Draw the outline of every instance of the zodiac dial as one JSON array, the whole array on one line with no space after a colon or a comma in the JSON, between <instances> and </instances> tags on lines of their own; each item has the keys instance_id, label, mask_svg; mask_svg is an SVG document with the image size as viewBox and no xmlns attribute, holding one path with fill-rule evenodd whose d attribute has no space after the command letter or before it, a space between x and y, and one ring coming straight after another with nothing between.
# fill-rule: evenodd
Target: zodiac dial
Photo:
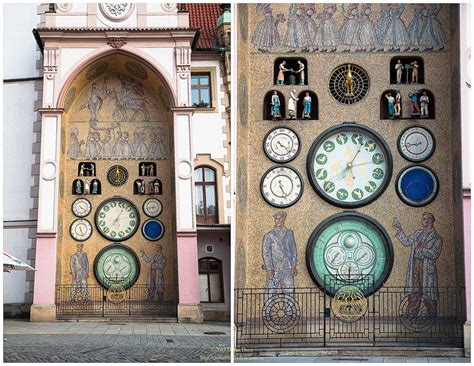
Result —
<instances>
[{"instance_id":1,"label":"zodiac dial","mask_svg":"<svg viewBox=\"0 0 474 366\"><path fill-rule=\"evenodd\" d=\"M126 199L121 197L113 197L102 202L98 208L95 215L95 224L100 234L108 240L117 241L122 241L128 239L135 233L139 226L139 213L133 203Z\"/></svg>"},{"instance_id":2,"label":"zodiac dial","mask_svg":"<svg viewBox=\"0 0 474 366\"><path fill-rule=\"evenodd\" d=\"M295 131L287 127L280 126L272 129L267 133L264 139L264 151L268 158L277 163L285 163L295 159L299 152L301 147L300 140Z\"/></svg>"},{"instance_id":3,"label":"zodiac dial","mask_svg":"<svg viewBox=\"0 0 474 366\"><path fill-rule=\"evenodd\" d=\"M70 227L70 233L73 238L77 241L84 241L88 239L89 239L92 234L92 226L89 221L88 221L84 219L80 219L73 221L73 222Z\"/></svg>"},{"instance_id":4,"label":"zodiac dial","mask_svg":"<svg viewBox=\"0 0 474 366\"><path fill-rule=\"evenodd\" d=\"M276 166L267 171L262 178L261 183L261 193L263 197L270 205L281 208L290 206L296 203L300 198L303 192L303 180L300 174L294 169L288 166Z\"/></svg>"},{"instance_id":5,"label":"zodiac dial","mask_svg":"<svg viewBox=\"0 0 474 366\"><path fill-rule=\"evenodd\" d=\"M78 198L80 199L75 200L72 205L72 211L75 216L80 217L86 217L91 211L91 204L87 199L83 198Z\"/></svg>"},{"instance_id":6,"label":"zodiac dial","mask_svg":"<svg viewBox=\"0 0 474 366\"><path fill-rule=\"evenodd\" d=\"M104 248L99 252L94 261L94 273L98 281L103 287L108 288L115 284L119 284L127 289L133 285L138 278L140 270L139 260L135 253L130 248L117 244L113 244Z\"/></svg>"},{"instance_id":7,"label":"zodiac dial","mask_svg":"<svg viewBox=\"0 0 474 366\"><path fill-rule=\"evenodd\" d=\"M118 165L113 165L115 166L110 167L107 172L107 178L110 184L114 186L121 186L126 183L126 182L128 178L128 173L127 169L122 166Z\"/></svg>"},{"instance_id":8,"label":"zodiac dial","mask_svg":"<svg viewBox=\"0 0 474 366\"><path fill-rule=\"evenodd\" d=\"M376 132L368 128L352 123L345 123L331 128L322 133L313 143L307 158L307 170L311 185L322 198L336 206L353 208L367 205L383 193L390 181L392 170L392 157L387 144Z\"/></svg>"},{"instance_id":9,"label":"zodiac dial","mask_svg":"<svg viewBox=\"0 0 474 366\"><path fill-rule=\"evenodd\" d=\"M413 162L421 162L427 160L433 153L435 149L435 139L432 133L426 128L419 126L411 126L402 131L398 139L398 148L401 155L406 159Z\"/></svg>"},{"instance_id":10,"label":"zodiac dial","mask_svg":"<svg viewBox=\"0 0 474 366\"><path fill-rule=\"evenodd\" d=\"M348 284L356 286L367 296L381 286L390 273L393 260L393 252L391 243L388 235L385 231L376 221L365 215L353 212L345 212L330 217L321 223L313 232L308 242L306 255L307 265L310 273L316 284L333 295L340 287Z\"/></svg>"}]
</instances>

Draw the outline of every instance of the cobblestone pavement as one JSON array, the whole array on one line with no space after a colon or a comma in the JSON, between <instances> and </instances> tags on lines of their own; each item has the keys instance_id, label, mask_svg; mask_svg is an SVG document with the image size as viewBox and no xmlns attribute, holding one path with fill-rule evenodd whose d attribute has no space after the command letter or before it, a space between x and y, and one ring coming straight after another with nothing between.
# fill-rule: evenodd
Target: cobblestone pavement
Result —
<instances>
[{"instance_id":1,"label":"cobblestone pavement","mask_svg":"<svg viewBox=\"0 0 474 366\"><path fill-rule=\"evenodd\" d=\"M100 322L34 323L5 320L4 325L4 362L151 362L230 362L230 325L225 323L187 324L167 323L163 324L153 323L110 323ZM225 334L206 335L205 332L216 332Z\"/></svg>"},{"instance_id":2,"label":"cobblestone pavement","mask_svg":"<svg viewBox=\"0 0 474 366\"><path fill-rule=\"evenodd\" d=\"M336 356L332 357L249 357L243 358L235 357L235 363L289 363L317 363L315 364L324 363L470 363L472 359L461 357L419 357L377 356L356 357L340 356Z\"/></svg>"}]
</instances>

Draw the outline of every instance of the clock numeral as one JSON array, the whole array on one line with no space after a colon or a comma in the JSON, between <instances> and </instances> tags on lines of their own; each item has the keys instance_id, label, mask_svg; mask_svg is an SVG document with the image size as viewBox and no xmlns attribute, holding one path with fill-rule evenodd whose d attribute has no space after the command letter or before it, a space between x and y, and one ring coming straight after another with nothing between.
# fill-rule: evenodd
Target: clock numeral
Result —
<instances>
[{"instance_id":1,"label":"clock numeral","mask_svg":"<svg viewBox=\"0 0 474 366\"><path fill-rule=\"evenodd\" d=\"M117 235L118 234L114 231L111 231L110 235L113 237L116 237Z\"/></svg>"},{"instance_id":2,"label":"clock numeral","mask_svg":"<svg viewBox=\"0 0 474 366\"><path fill-rule=\"evenodd\" d=\"M328 174L326 170L322 168L321 168L316 171L316 178L320 180L323 180L327 178Z\"/></svg>"},{"instance_id":3,"label":"clock numeral","mask_svg":"<svg viewBox=\"0 0 474 366\"><path fill-rule=\"evenodd\" d=\"M103 209L106 213L107 212L110 210L110 207L106 205L106 206L103 207Z\"/></svg>"},{"instance_id":4,"label":"clock numeral","mask_svg":"<svg viewBox=\"0 0 474 366\"><path fill-rule=\"evenodd\" d=\"M366 151L371 152L375 150L376 148L376 144L372 141L370 140L366 142L364 146Z\"/></svg>"},{"instance_id":5,"label":"clock numeral","mask_svg":"<svg viewBox=\"0 0 474 366\"><path fill-rule=\"evenodd\" d=\"M384 174L384 172L381 168L377 168L375 169L374 169L372 173L372 177L379 180L383 178Z\"/></svg>"},{"instance_id":6,"label":"clock numeral","mask_svg":"<svg viewBox=\"0 0 474 366\"><path fill-rule=\"evenodd\" d=\"M372 158L373 163L378 165L379 164L383 163L384 161L384 156L378 153L377 153L373 155Z\"/></svg>"},{"instance_id":7,"label":"clock numeral","mask_svg":"<svg viewBox=\"0 0 474 366\"><path fill-rule=\"evenodd\" d=\"M100 218L105 218L106 216L107 215L103 212L102 211L99 215Z\"/></svg>"},{"instance_id":8,"label":"clock numeral","mask_svg":"<svg viewBox=\"0 0 474 366\"><path fill-rule=\"evenodd\" d=\"M316 162L320 165L322 165L326 164L327 160L327 156L324 154L318 154L316 157Z\"/></svg>"},{"instance_id":9,"label":"clock numeral","mask_svg":"<svg viewBox=\"0 0 474 366\"><path fill-rule=\"evenodd\" d=\"M357 188L352 191L352 195L353 199L357 201L362 199L364 195L363 191L361 189Z\"/></svg>"},{"instance_id":10,"label":"clock numeral","mask_svg":"<svg viewBox=\"0 0 474 366\"><path fill-rule=\"evenodd\" d=\"M110 207L114 208L115 206L116 208L117 204L116 202L111 202L110 205Z\"/></svg>"},{"instance_id":11,"label":"clock numeral","mask_svg":"<svg viewBox=\"0 0 474 366\"><path fill-rule=\"evenodd\" d=\"M133 220L132 219L129 223L130 226L135 226L136 224L137 223Z\"/></svg>"},{"instance_id":12,"label":"clock numeral","mask_svg":"<svg viewBox=\"0 0 474 366\"><path fill-rule=\"evenodd\" d=\"M121 231L118 233L119 237L124 237L125 235L126 234L122 231Z\"/></svg>"},{"instance_id":13,"label":"clock numeral","mask_svg":"<svg viewBox=\"0 0 474 366\"><path fill-rule=\"evenodd\" d=\"M137 216L133 213L131 213L130 212L129 217L133 219L134 218Z\"/></svg>"},{"instance_id":14,"label":"clock numeral","mask_svg":"<svg viewBox=\"0 0 474 366\"><path fill-rule=\"evenodd\" d=\"M110 229L106 227L103 229L103 232L107 234L108 232L109 234Z\"/></svg>"},{"instance_id":15,"label":"clock numeral","mask_svg":"<svg viewBox=\"0 0 474 366\"><path fill-rule=\"evenodd\" d=\"M127 205L125 208L125 211L129 212L130 210L131 212L131 207Z\"/></svg>"},{"instance_id":16,"label":"clock numeral","mask_svg":"<svg viewBox=\"0 0 474 366\"><path fill-rule=\"evenodd\" d=\"M105 226L106 224L107 223L103 220L100 220L99 223L100 226Z\"/></svg>"}]
</instances>

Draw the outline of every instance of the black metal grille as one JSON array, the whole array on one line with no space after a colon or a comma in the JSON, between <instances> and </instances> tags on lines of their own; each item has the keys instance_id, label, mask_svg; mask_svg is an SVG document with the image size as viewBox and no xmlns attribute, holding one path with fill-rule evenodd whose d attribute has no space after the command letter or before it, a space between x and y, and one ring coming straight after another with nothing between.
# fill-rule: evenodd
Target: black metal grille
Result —
<instances>
[{"instance_id":1,"label":"black metal grille","mask_svg":"<svg viewBox=\"0 0 474 366\"><path fill-rule=\"evenodd\" d=\"M264 289L235 289L235 306L236 345L238 349L254 349L272 347L284 348L334 346L350 345L355 346L460 346L463 340L464 306L464 288L454 287L440 287L436 289L423 289L423 293L416 293L413 289L401 287L383 287L369 297L364 297L366 309L356 320L348 321L334 315L333 306L334 297L329 295L328 289L309 288L283 289L277 293Z\"/></svg>"},{"instance_id":2,"label":"black metal grille","mask_svg":"<svg viewBox=\"0 0 474 366\"><path fill-rule=\"evenodd\" d=\"M120 292L115 299L109 290L97 285L84 287L71 285L56 285L56 313L58 319L84 318L95 317L132 317L142 316L165 317L176 317L178 300L176 285L165 285L162 293L156 293L156 291L150 291L147 285L135 285L128 289Z\"/></svg>"}]
</instances>

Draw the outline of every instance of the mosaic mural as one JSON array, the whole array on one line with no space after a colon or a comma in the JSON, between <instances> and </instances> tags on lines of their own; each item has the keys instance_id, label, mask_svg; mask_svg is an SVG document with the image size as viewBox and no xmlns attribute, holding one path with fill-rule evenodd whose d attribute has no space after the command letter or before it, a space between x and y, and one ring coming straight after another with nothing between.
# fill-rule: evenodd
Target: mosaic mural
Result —
<instances>
[{"instance_id":1,"label":"mosaic mural","mask_svg":"<svg viewBox=\"0 0 474 366\"><path fill-rule=\"evenodd\" d=\"M413 51L443 51L448 43L444 28L439 19L439 14L442 7L438 4L295 4L286 5L282 8L278 4L256 4L255 11L260 18L252 32L251 42L261 52L386 52Z\"/></svg>"}]
</instances>

